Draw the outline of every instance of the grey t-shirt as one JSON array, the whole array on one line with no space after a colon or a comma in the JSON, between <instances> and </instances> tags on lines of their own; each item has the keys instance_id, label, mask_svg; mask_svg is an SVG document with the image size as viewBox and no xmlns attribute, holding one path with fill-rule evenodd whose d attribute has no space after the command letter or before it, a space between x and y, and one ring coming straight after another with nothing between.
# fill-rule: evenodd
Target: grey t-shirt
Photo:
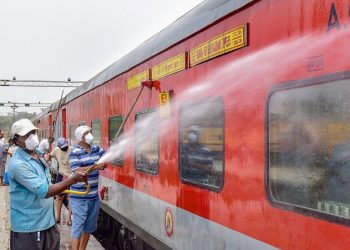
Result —
<instances>
[{"instance_id":1,"label":"grey t-shirt","mask_svg":"<svg viewBox=\"0 0 350 250\"><path fill-rule=\"evenodd\" d=\"M0 144L0 161L5 162L6 162L7 156L7 155L4 151L4 149L8 149L9 147L9 145L5 143L4 144Z\"/></svg>"}]
</instances>

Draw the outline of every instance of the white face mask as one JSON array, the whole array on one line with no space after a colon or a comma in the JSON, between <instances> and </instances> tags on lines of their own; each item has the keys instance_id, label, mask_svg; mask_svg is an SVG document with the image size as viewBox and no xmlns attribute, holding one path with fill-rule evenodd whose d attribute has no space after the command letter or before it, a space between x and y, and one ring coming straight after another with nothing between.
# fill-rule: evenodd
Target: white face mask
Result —
<instances>
[{"instance_id":1,"label":"white face mask","mask_svg":"<svg viewBox=\"0 0 350 250\"><path fill-rule=\"evenodd\" d=\"M197 135L194 133L192 132L188 134L188 139L190 143L196 143L198 139Z\"/></svg>"},{"instance_id":2,"label":"white face mask","mask_svg":"<svg viewBox=\"0 0 350 250\"><path fill-rule=\"evenodd\" d=\"M34 150L39 144L39 140L37 135L35 134L31 134L25 141L26 148L29 150Z\"/></svg>"},{"instance_id":3,"label":"white face mask","mask_svg":"<svg viewBox=\"0 0 350 250\"><path fill-rule=\"evenodd\" d=\"M85 137L85 142L89 144L90 146L92 143L93 139L93 135L90 133L88 133Z\"/></svg>"}]
</instances>

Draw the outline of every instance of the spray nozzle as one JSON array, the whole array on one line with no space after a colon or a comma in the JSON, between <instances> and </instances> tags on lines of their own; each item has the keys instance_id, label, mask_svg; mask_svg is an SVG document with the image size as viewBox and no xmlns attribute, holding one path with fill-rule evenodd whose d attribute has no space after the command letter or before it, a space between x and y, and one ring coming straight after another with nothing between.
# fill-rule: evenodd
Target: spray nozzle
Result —
<instances>
[{"instance_id":1,"label":"spray nozzle","mask_svg":"<svg viewBox=\"0 0 350 250\"><path fill-rule=\"evenodd\" d=\"M159 91L157 92L161 92L160 86L160 82L155 80L156 81L148 80L147 81L143 81L141 84L142 86L147 87L150 89L155 88L157 90Z\"/></svg>"}]
</instances>

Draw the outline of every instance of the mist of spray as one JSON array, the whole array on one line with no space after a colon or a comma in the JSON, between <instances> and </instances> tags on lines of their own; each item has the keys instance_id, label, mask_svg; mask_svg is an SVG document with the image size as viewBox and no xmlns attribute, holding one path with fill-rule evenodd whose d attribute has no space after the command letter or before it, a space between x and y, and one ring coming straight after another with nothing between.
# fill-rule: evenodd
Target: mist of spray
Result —
<instances>
[{"instance_id":1,"label":"mist of spray","mask_svg":"<svg viewBox=\"0 0 350 250\"><path fill-rule=\"evenodd\" d=\"M208 74L203 74L203 78L187 86L190 86L181 93L176 93L176 98L171 104L172 114L178 114L179 107L190 100L195 100L207 93L208 97L213 96L223 96L233 92L238 89L249 87L249 92L252 95L246 97L247 101L254 103L254 95L261 89L263 84L268 84L281 82L281 79L292 80L298 80L288 78L296 70L301 68L301 64L306 66L308 58L317 55L322 55L326 48L333 59L338 57L337 68L345 70L348 66L347 58L348 50L345 45L347 34L345 30L330 34L324 34L316 33L290 39L286 41L277 43L254 52L228 63L223 67ZM97 163L104 163L113 161L126 153L127 149L134 141L134 136L135 126L125 131L122 137L117 140L100 159ZM159 119L159 114L157 109L151 115L137 123L137 134L141 136L149 133L150 126L154 125L154 120L159 120L159 127L154 129L159 129L159 138L163 138L171 129L174 125L172 117L165 119ZM225 106L236 107L240 107L241 104L237 102L233 95L229 100L225 100ZM207 110L196 110L196 116L203 114ZM261 77L260 83L255 81Z\"/></svg>"}]
</instances>

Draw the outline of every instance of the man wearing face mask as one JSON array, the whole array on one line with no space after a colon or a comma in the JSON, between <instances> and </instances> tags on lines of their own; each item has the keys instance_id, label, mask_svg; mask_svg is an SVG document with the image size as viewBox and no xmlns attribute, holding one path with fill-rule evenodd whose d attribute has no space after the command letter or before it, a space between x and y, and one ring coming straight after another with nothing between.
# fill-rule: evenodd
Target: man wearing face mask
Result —
<instances>
[{"instance_id":1,"label":"man wearing face mask","mask_svg":"<svg viewBox=\"0 0 350 250\"><path fill-rule=\"evenodd\" d=\"M75 183L86 180L86 174L78 172L62 182L55 184L51 184L51 178L49 170L45 165L45 161L42 156L36 149L39 143L37 135L37 128L27 119L22 119L12 124L12 132L14 135L14 142L19 147L9 162L10 196L10 216L11 220L10 249L14 250L41 249L39 250L50 249L59 249L60 239L60 235L55 221L53 196L59 194Z\"/></svg>"},{"instance_id":2,"label":"man wearing face mask","mask_svg":"<svg viewBox=\"0 0 350 250\"><path fill-rule=\"evenodd\" d=\"M103 170L105 168L105 164L101 164L94 167L93 171L88 175L88 182L90 185L91 191L86 195L70 195L70 204L73 214L73 220L71 236L72 236L72 250L85 250L89 240L90 234L97 229L97 222L99 211L98 183L99 175L99 170ZM69 156L70 167L73 172L80 171L85 171L90 167L96 163L105 152L101 147L92 145L93 137L91 133L91 128L87 126L80 126L75 130L74 134L78 143L78 145L71 152ZM71 187L71 190L81 191L86 188L84 183L77 183Z\"/></svg>"},{"instance_id":3,"label":"man wearing face mask","mask_svg":"<svg viewBox=\"0 0 350 250\"><path fill-rule=\"evenodd\" d=\"M50 161L53 156L56 160L57 160L59 168L58 170L59 172L57 176L60 178L57 178L56 183L58 183L72 174L69 163L69 155L73 147L69 147L68 142L65 138L61 137L57 139L57 147L53 149L53 151L45 156L46 161ZM68 194L59 194L56 198L56 219L57 223L60 223L61 219L61 210L63 201L68 198ZM71 225L71 209L69 206L68 211L68 218L67 225Z\"/></svg>"},{"instance_id":4,"label":"man wearing face mask","mask_svg":"<svg viewBox=\"0 0 350 250\"><path fill-rule=\"evenodd\" d=\"M187 138L189 144L184 144L182 148L182 164L185 178L199 182L207 184L210 182L208 175L211 173L213 166L213 156L211 152L208 148L203 145L199 143L199 134L200 128L197 126L191 126L188 131Z\"/></svg>"},{"instance_id":5,"label":"man wearing face mask","mask_svg":"<svg viewBox=\"0 0 350 250\"><path fill-rule=\"evenodd\" d=\"M47 154L49 150L49 143L48 139L42 139L39 144L38 149L42 154Z\"/></svg>"}]
</instances>

